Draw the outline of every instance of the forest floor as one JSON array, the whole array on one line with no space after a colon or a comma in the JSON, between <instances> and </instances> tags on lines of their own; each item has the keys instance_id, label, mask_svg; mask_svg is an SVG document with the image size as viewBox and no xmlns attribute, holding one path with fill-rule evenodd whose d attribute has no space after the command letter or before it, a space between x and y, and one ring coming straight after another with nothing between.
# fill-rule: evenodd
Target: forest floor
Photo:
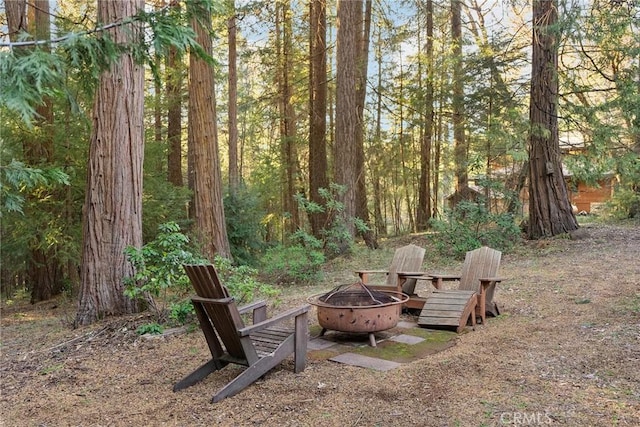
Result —
<instances>
[{"instance_id":1,"label":"forest floor","mask_svg":"<svg viewBox=\"0 0 640 427\"><path fill-rule=\"evenodd\" d=\"M90 327L70 329L74 305L61 299L32 305L20 301L2 302L0 425L5 426L375 426L482 426L507 425L640 426L640 225L606 225L591 223L582 225L588 236L579 240L560 238L525 243L503 257L500 274L504 279L495 294L504 314L460 335L454 335L437 351L404 361L397 368L383 372L334 362L311 351L306 370L298 374L292 373L293 361L289 359L240 393L217 404L208 403L212 393L235 375L240 368L228 367L196 385L174 394L171 386L210 357L202 334L197 330L151 339L140 337L134 331L145 315L106 319ZM461 264L440 265L427 234L386 240L383 249L372 251L361 249L353 259L334 261L325 282L312 286L285 289L278 310L284 310L305 301L306 297L353 278L356 268L381 268L389 264L394 248L412 242L426 247L425 271L457 272ZM312 335L318 335L314 309L310 317Z\"/></svg>"}]
</instances>

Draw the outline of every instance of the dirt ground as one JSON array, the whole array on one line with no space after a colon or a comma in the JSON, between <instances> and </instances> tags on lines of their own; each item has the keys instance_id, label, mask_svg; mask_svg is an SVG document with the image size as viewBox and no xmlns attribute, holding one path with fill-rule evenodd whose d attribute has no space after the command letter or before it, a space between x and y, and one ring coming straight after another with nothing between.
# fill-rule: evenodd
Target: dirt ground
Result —
<instances>
[{"instance_id":1,"label":"dirt ground","mask_svg":"<svg viewBox=\"0 0 640 427\"><path fill-rule=\"evenodd\" d=\"M16 302L2 307L0 426L340 426L482 426L505 425L640 426L640 226L585 224L586 238L578 240L560 238L528 243L503 257L500 274L503 278L495 297L504 313L473 330L454 337L455 345L384 372L335 363L322 358L310 357L306 370L294 375L290 359L236 396L215 404L208 403L212 393L241 369L230 366L192 387L173 394L172 385L209 358L206 342L198 330L155 339L140 338L134 331L142 316L110 319L84 329L69 329L73 304L60 300L31 305ZM432 265L427 235L389 241L376 257L388 264L394 248L410 241L427 246L426 269L454 272L461 265ZM334 283L322 283L314 287L290 289L279 309L290 308L318 290L331 288ZM343 276L352 275L356 261L339 264ZM312 310L310 323L317 323Z\"/></svg>"}]
</instances>

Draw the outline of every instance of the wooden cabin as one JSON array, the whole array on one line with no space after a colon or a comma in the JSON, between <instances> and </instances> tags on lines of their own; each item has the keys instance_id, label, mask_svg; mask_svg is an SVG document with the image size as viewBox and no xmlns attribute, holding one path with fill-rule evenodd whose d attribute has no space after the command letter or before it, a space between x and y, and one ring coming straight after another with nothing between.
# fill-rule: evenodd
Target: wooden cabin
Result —
<instances>
[{"instance_id":1,"label":"wooden cabin","mask_svg":"<svg viewBox=\"0 0 640 427\"><path fill-rule=\"evenodd\" d=\"M563 172L569 195L570 201L574 209L574 214L586 214L597 213L601 206L612 198L616 180L614 173L607 174L594 185L586 182L575 177L563 166ZM485 188L472 184L459 191L455 192L446 198L447 205L450 209L456 206L460 201L464 200L476 202L480 200L486 199L486 195ZM504 195L499 192L491 191L489 195L489 200L491 208L493 212L503 212L506 208ZM521 212L522 215L526 215L528 211L528 186L526 185L520 190Z\"/></svg>"},{"instance_id":2,"label":"wooden cabin","mask_svg":"<svg viewBox=\"0 0 640 427\"><path fill-rule=\"evenodd\" d=\"M615 177L613 174L609 174L597 182L597 185L589 185L583 181L576 179L569 173L565 171L565 180L567 183L571 203L575 208L578 214L586 213L584 214L597 213L599 207L611 199L613 193Z\"/></svg>"}]
</instances>

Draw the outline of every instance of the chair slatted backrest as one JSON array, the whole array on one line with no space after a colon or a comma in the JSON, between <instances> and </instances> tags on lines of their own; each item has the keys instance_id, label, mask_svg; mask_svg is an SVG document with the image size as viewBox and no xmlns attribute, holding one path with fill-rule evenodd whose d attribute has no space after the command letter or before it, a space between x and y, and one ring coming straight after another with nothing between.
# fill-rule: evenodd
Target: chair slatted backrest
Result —
<instances>
[{"instance_id":1,"label":"chair slatted backrest","mask_svg":"<svg viewBox=\"0 0 640 427\"><path fill-rule=\"evenodd\" d=\"M184 265L185 270L198 296L213 300L203 304L211 328L215 330L229 355L240 360L252 360L256 358L255 350L243 343L236 332L245 326L234 300L229 294L227 289L223 286L213 265ZM208 326L202 325L203 329Z\"/></svg>"},{"instance_id":2,"label":"chair slatted backrest","mask_svg":"<svg viewBox=\"0 0 640 427\"><path fill-rule=\"evenodd\" d=\"M425 252L424 248L411 244L410 244L403 247L396 249L392 262L389 268L386 283L387 285L396 286L398 277L397 272L416 272L421 270Z\"/></svg>"},{"instance_id":3,"label":"chair slatted backrest","mask_svg":"<svg viewBox=\"0 0 640 427\"><path fill-rule=\"evenodd\" d=\"M467 252L462 269L460 281L458 290L472 290L478 292L480 284L479 279L484 278L497 277L501 258L501 252L497 250L485 246L475 250Z\"/></svg>"}]
</instances>

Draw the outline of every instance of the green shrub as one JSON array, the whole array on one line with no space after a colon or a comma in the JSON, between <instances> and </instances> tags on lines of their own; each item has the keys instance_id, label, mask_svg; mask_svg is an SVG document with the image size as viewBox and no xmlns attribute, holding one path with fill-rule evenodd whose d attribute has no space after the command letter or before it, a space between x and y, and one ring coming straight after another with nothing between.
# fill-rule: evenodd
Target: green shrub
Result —
<instances>
[{"instance_id":1,"label":"green shrub","mask_svg":"<svg viewBox=\"0 0 640 427\"><path fill-rule=\"evenodd\" d=\"M629 189L619 188L614 194L611 200L606 205L607 209L605 213L616 219L622 219L640 217L640 192Z\"/></svg>"},{"instance_id":2,"label":"green shrub","mask_svg":"<svg viewBox=\"0 0 640 427\"><path fill-rule=\"evenodd\" d=\"M278 291L275 287L262 283L257 280L258 272L257 270L248 266L234 266L227 258L217 257L213 261L220 278L231 294L239 304L250 302L259 297L271 297L277 295Z\"/></svg>"},{"instance_id":3,"label":"green shrub","mask_svg":"<svg viewBox=\"0 0 640 427\"><path fill-rule=\"evenodd\" d=\"M305 283L316 281L321 279L321 268L325 261L325 256L321 250L310 249L300 244L288 246L279 245L268 250L262 260L263 266L263 271L270 276L270 280L278 284Z\"/></svg>"},{"instance_id":4,"label":"green shrub","mask_svg":"<svg viewBox=\"0 0 640 427\"><path fill-rule=\"evenodd\" d=\"M159 232L154 240L146 244L142 248L126 247L125 252L128 259L133 265L136 271L135 276L124 278L125 294L129 298L142 300L148 303L154 315L158 321L164 320L167 313L167 305L184 299L191 291L191 286L182 266L184 264L201 263L205 261L189 247L189 238L180 231L180 227L174 222L159 225Z\"/></svg>"},{"instance_id":5,"label":"green shrub","mask_svg":"<svg viewBox=\"0 0 640 427\"><path fill-rule=\"evenodd\" d=\"M154 335L158 335L163 334L164 330L163 326L158 323L154 322L152 323L144 324L139 326L136 330L136 333L139 335L149 334Z\"/></svg>"},{"instance_id":6,"label":"green shrub","mask_svg":"<svg viewBox=\"0 0 640 427\"><path fill-rule=\"evenodd\" d=\"M445 219L432 221L433 229L437 232L434 239L434 243L441 254L445 256L452 256L456 258L464 258L466 252L486 245L507 253L521 237L521 232L514 219L513 215L509 213L491 213L482 201L476 202L462 201L452 210L447 211Z\"/></svg>"},{"instance_id":7,"label":"green shrub","mask_svg":"<svg viewBox=\"0 0 640 427\"><path fill-rule=\"evenodd\" d=\"M134 265L136 272L135 276L125 278L125 294L129 297L147 302L158 323L169 321L175 324L184 324L190 322L194 317L195 312L189 296L193 294L192 286L183 268L183 264L204 264L209 262L200 257L189 246L189 238L181 232L179 227L175 222L160 225L156 238L139 249L128 247L126 253L129 260ZM257 270L244 266L233 266L229 260L221 257L215 257L214 264L221 280L238 303L251 302L256 296L272 296L277 293L276 289L256 280Z\"/></svg>"},{"instance_id":8,"label":"green shrub","mask_svg":"<svg viewBox=\"0 0 640 427\"><path fill-rule=\"evenodd\" d=\"M169 319L177 324L182 325L189 323L195 316L195 310L192 303L189 299L183 299L179 301L173 302L169 305Z\"/></svg>"},{"instance_id":9,"label":"green shrub","mask_svg":"<svg viewBox=\"0 0 640 427\"><path fill-rule=\"evenodd\" d=\"M300 230L290 237L298 244L313 250L322 250L327 259L331 259L341 255L351 253L354 239L349 230L351 222L359 233L369 231L366 223L359 218L352 217L346 218L344 214L345 206L339 199L346 192L346 187L332 182L329 189L321 188L317 191L324 200L322 205L306 199L301 193L296 196L296 200L300 208L309 214L326 213L328 221L327 226L320 231L318 238L303 230Z\"/></svg>"}]
</instances>

